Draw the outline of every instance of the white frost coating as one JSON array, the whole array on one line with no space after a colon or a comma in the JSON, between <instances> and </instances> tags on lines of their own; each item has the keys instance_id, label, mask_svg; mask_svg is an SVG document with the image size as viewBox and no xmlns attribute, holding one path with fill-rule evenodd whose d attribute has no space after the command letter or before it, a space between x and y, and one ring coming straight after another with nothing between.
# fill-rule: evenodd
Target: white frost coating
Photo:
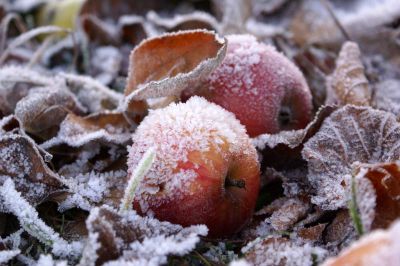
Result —
<instances>
[{"instance_id":1,"label":"white frost coating","mask_svg":"<svg viewBox=\"0 0 400 266\"><path fill-rule=\"evenodd\" d=\"M12 259L19 254L20 254L21 251L19 250L3 250L1 251L0 252L0 262L1 264L6 263L10 260Z\"/></svg>"},{"instance_id":2,"label":"white frost coating","mask_svg":"<svg viewBox=\"0 0 400 266\"><path fill-rule=\"evenodd\" d=\"M261 266L286 265L297 266L308 266L313 265L313 257L315 254L317 261L321 261L328 253L325 249L319 247L315 247L308 243L298 243L292 240L288 240L277 237L268 237L263 240L257 239L246 246L241 251L246 254L245 258L254 265Z\"/></svg>"},{"instance_id":3,"label":"white frost coating","mask_svg":"<svg viewBox=\"0 0 400 266\"><path fill-rule=\"evenodd\" d=\"M135 198L139 201L144 212L149 202L156 205L172 198L177 199L187 193L184 188L191 185L197 174L194 170L190 169L185 170L178 167L179 164L188 162L188 154L194 151L199 152L199 157L204 161L208 160L204 154L212 147L221 151L222 143L226 143L231 154L243 154L256 157L256 153L246 133L245 129L233 115L219 106L208 102L204 99L199 97L192 97L185 103L172 104L165 108L152 111L140 124L132 138L134 143L130 149L128 162L129 172L133 171L146 151L151 147L155 147L156 157L151 169L138 187ZM159 185L164 186L165 194L152 197L159 189Z\"/></svg>"},{"instance_id":4,"label":"white frost coating","mask_svg":"<svg viewBox=\"0 0 400 266\"><path fill-rule=\"evenodd\" d=\"M324 121L319 131L305 143L302 153L303 158L308 162L308 179L315 190L316 195L312 197L312 202L327 210L333 210L347 206L352 170L352 164L356 162L364 163L389 162L397 160L400 156L400 126L393 114L377 110L367 107L357 107L348 105L336 111Z\"/></svg>"},{"instance_id":5,"label":"white frost coating","mask_svg":"<svg viewBox=\"0 0 400 266\"><path fill-rule=\"evenodd\" d=\"M151 148L145 152L142 159L139 162L137 166L131 175L122 200L120 207L120 211L132 210L133 203L136 190L137 187L140 183L149 170L153 163L156 155L154 148Z\"/></svg>"},{"instance_id":6,"label":"white frost coating","mask_svg":"<svg viewBox=\"0 0 400 266\"><path fill-rule=\"evenodd\" d=\"M60 237L60 235L47 225L39 218L36 210L23 198L19 192L15 190L15 185L11 179L7 179L0 188L0 194L6 208L17 217L22 228L31 235L38 239L42 243L52 247L56 255L75 258L79 256L81 251L82 245L78 242L69 243Z\"/></svg>"},{"instance_id":7,"label":"white frost coating","mask_svg":"<svg viewBox=\"0 0 400 266\"><path fill-rule=\"evenodd\" d=\"M210 26L218 32L220 27L218 21L212 16L209 13L198 11L191 12L190 14L178 14L171 18L165 18L159 15L153 11L149 11L146 16L147 20L152 22L157 25L164 27L168 29L172 29L186 22L198 21L200 22L209 24Z\"/></svg>"},{"instance_id":8,"label":"white frost coating","mask_svg":"<svg viewBox=\"0 0 400 266\"><path fill-rule=\"evenodd\" d=\"M93 208L86 222L87 227L89 232L88 241L85 247L81 261L79 265L94 265L98 257L105 255L97 253L103 245L111 246L113 250L110 251L121 255L117 260L107 262L103 265L158 265L166 263L168 255L184 255L194 249L199 240L199 236L205 236L208 231L207 227L203 225L199 225L183 228L179 225L175 225L167 222L161 222L152 218L139 216L135 211L128 211L121 213L111 207L103 205L102 207ZM129 230L136 233L132 234L126 234L123 230Z\"/></svg>"},{"instance_id":9,"label":"white frost coating","mask_svg":"<svg viewBox=\"0 0 400 266\"><path fill-rule=\"evenodd\" d=\"M228 265L231 266L249 266L253 265L251 264L244 259L241 259L233 261Z\"/></svg>"},{"instance_id":10,"label":"white frost coating","mask_svg":"<svg viewBox=\"0 0 400 266\"><path fill-rule=\"evenodd\" d=\"M222 45L215 57L205 59L192 70L186 73L179 73L172 77L168 77L157 81L153 81L143 84L139 84L135 90L125 97L122 107L125 110L130 102L134 100L143 100L149 98L154 98L180 95L181 92L187 88L196 87L201 80L209 75L222 61L226 52L226 40L215 35L215 40ZM188 31L183 32L179 31L177 32L164 34L153 39L143 41L131 52L133 53L144 44L155 39L169 37L182 34L188 34ZM213 32L202 30L192 30L191 33L201 32L209 34L213 34ZM128 83L131 78L129 72Z\"/></svg>"},{"instance_id":11,"label":"white frost coating","mask_svg":"<svg viewBox=\"0 0 400 266\"><path fill-rule=\"evenodd\" d=\"M37 261L35 266L66 266L69 264L65 261L58 261L54 260L52 256L51 255L47 255L41 254L38 261Z\"/></svg>"},{"instance_id":12,"label":"white frost coating","mask_svg":"<svg viewBox=\"0 0 400 266\"><path fill-rule=\"evenodd\" d=\"M351 246L345 249L336 257L327 259L322 265L327 266L333 265L337 259L344 259L348 256L352 255L353 259L358 259L357 260L356 265L363 266L379 266L383 265L388 266L398 266L400 261L400 220L396 220L388 230L376 230L364 236L359 240L351 244ZM354 260L351 262L355 263Z\"/></svg>"},{"instance_id":13,"label":"white frost coating","mask_svg":"<svg viewBox=\"0 0 400 266\"><path fill-rule=\"evenodd\" d=\"M116 107L122 101L123 95L119 93L108 88L98 81L92 78L87 76L83 76L67 73L60 73L58 76L65 79L68 84L70 89L77 97L82 104L87 107L90 113L106 110L102 103L104 102L108 102Z\"/></svg>"},{"instance_id":14,"label":"white frost coating","mask_svg":"<svg viewBox=\"0 0 400 266\"><path fill-rule=\"evenodd\" d=\"M40 145L43 149L48 149L55 146L62 144L66 144L72 147L80 147L86 144L96 141L101 141L109 143L120 144L125 144L130 140L131 136L131 132L127 129L119 127L115 127L111 124L107 125L103 128L91 128L89 129L76 122L68 116L60 125L60 129L55 137L45 142Z\"/></svg>"}]
</instances>

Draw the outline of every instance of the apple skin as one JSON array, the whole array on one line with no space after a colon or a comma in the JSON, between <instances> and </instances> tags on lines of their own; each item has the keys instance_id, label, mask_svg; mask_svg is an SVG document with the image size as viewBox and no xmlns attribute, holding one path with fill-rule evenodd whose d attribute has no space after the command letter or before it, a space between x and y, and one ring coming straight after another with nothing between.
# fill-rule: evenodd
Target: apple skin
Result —
<instances>
[{"instance_id":1,"label":"apple skin","mask_svg":"<svg viewBox=\"0 0 400 266\"><path fill-rule=\"evenodd\" d=\"M244 128L231 113L218 106L198 97L193 97L187 103L173 104L161 110L152 111L139 126L133 137L133 144L130 149L128 162L129 172L133 171L141 157L148 147L156 147L156 158L148 174L144 177L137 190L133 206L141 215L153 215L160 220L167 221L184 226L199 224L205 224L209 229L208 238L221 238L228 237L240 231L251 219L259 192L260 182L260 175L259 164L256 151L246 133ZM173 153L178 143L183 143L176 154Z\"/></svg>"},{"instance_id":2,"label":"apple skin","mask_svg":"<svg viewBox=\"0 0 400 266\"><path fill-rule=\"evenodd\" d=\"M311 119L313 109L311 92L302 73L291 61L282 54L276 51L274 47L258 42L252 35L227 35L228 44L226 56L221 64L209 77L200 89L186 90L182 93L182 99L186 100L193 95L199 95L217 104L234 113L239 121L246 127L248 134L252 137L265 133L276 133L282 130L300 129L305 127Z\"/></svg>"}]
</instances>

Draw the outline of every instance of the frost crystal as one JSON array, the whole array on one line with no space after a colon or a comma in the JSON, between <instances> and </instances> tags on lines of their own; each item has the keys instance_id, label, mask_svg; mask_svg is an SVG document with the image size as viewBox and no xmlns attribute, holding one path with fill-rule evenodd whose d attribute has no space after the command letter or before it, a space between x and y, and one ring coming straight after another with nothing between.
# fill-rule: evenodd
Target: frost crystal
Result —
<instances>
[{"instance_id":1,"label":"frost crystal","mask_svg":"<svg viewBox=\"0 0 400 266\"><path fill-rule=\"evenodd\" d=\"M15 190L15 185L11 179L7 179L0 188L0 193L2 201L7 209L17 217L23 229L31 235L38 239L40 242L53 248L53 252L59 256L64 257L76 258L80 255L82 244L78 242L69 243L62 239L59 234L49 227L39 218L36 210L23 198L19 192Z\"/></svg>"},{"instance_id":2,"label":"frost crystal","mask_svg":"<svg viewBox=\"0 0 400 266\"><path fill-rule=\"evenodd\" d=\"M12 259L19 254L20 254L20 250L4 250L0 251L0 262L1 264L6 263L10 260Z\"/></svg>"},{"instance_id":3,"label":"frost crystal","mask_svg":"<svg viewBox=\"0 0 400 266\"><path fill-rule=\"evenodd\" d=\"M245 253L245 258L254 265L265 266L283 265L300 266L308 266L313 265L313 257L317 257L317 261L321 261L327 254L326 250L318 247L315 247L308 243L304 244L295 242L284 238L276 237L269 237L263 240L257 239L250 243L241 250Z\"/></svg>"},{"instance_id":4,"label":"frost crystal","mask_svg":"<svg viewBox=\"0 0 400 266\"><path fill-rule=\"evenodd\" d=\"M305 145L302 153L303 157L308 163L309 170L308 179L313 187L316 195L312 197L312 202L327 210L334 210L339 208L346 207L349 193L350 183L350 178L352 174L352 164L356 162L368 163L381 162L390 162L398 159L400 155L400 127L394 115L386 112L376 110L366 107L345 106L335 112L324 121L320 129Z\"/></svg>"},{"instance_id":5,"label":"frost crystal","mask_svg":"<svg viewBox=\"0 0 400 266\"><path fill-rule=\"evenodd\" d=\"M89 233L88 240L81 260L80 265L92 265L106 263L105 265L159 265L167 262L167 256L171 254L179 255L183 255L191 251L199 240L199 236L206 236L208 229L203 225L192 226L187 228L165 222L161 222L152 218L139 216L133 211L127 211L120 215L117 210L107 206L92 209L92 210L86 222Z\"/></svg>"}]
</instances>

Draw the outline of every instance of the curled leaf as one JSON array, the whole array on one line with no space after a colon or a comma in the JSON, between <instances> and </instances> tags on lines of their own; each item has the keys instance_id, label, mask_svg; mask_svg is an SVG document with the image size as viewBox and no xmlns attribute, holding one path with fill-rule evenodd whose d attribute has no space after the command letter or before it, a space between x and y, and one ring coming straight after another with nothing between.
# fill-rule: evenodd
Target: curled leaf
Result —
<instances>
[{"instance_id":1,"label":"curled leaf","mask_svg":"<svg viewBox=\"0 0 400 266\"><path fill-rule=\"evenodd\" d=\"M191 251L199 240L199 236L203 236L207 234L207 229L204 225L193 226L186 228L166 222L161 222L152 218L139 216L133 211L129 211L119 214L117 210L107 206L92 209L92 210L86 222L89 234L88 239L79 265L100 265L106 262L110 265L118 265L130 263L134 265L159 265L167 262L167 254L183 255Z\"/></svg>"},{"instance_id":2,"label":"curled leaf","mask_svg":"<svg viewBox=\"0 0 400 266\"><path fill-rule=\"evenodd\" d=\"M325 266L355 265L361 266L374 265L389 265L393 266L397 265L400 260L400 256L398 251L400 247L400 222L396 221L388 230L377 230L365 236L361 239L355 242L349 247L341 251L339 255L333 258L330 258L321 265Z\"/></svg>"},{"instance_id":3,"label":"curled leaf","mask_svg":"<svg viewBox=\"0 0 400 266\"><path fill-rule=\"evenodd\" d=\"M304 244L300 244L288 239L281 237L272 236L264 239L256 239L241 250L245 255L246 260L250 262L254 265L312 265L314 255L316 255L317 261L322 261L327 254L326 250L319 247L315 247L308 243Z\"/></svg>"},{"instance_id":4,"label":"curled leaf","mask_svg":"<svg viewBox=\"0 0 400 266\"><path fill-rule=\"evenodd\" d=\"M65 118L69 111L80 114L84 112L83 108L72 93L68 91L69 90L60 83L56 88L47 87L37 88L29 91L28 95L18 102L15 109L15 115L19 118L23 125L25 130L30 133L37 133L42 132L60 124Z\"/></svg>"},{"instance_id":5,"label":"curled leaf","mask_svg":"<svg viewBox=\"0 0 400 266\"><path fill-rule=\"evenodd\" d=\"M70 113L60 125L60 129L57 136L47 141L40 146L46 149L62 144L66 144L72 147L79 147L94 141L94 142L99 141L104 143L125 144L131 139L131 126L120 112L104 112L82 117Z\"/></svg>"},{"instance_id":6,"label":"curled leaf","mask_svg":"<svg viewBox=\"0 0 400 266\"><path fill-rule=\"evenodd\" d=\"M295 223L306 216L311 206L309 201L304 198L287 198L283 203L278 210L274 211L269 219L270 222L273 228L278 231L284 231L292 228Z\"/></svg>"},{"instance_id":7,"label":"curled leaf","mask_svg":"<svg viewBox=\"0 0 400 266\"><path fill-rule=\"evenodd\" d=\"M9 134L0 137L0 182L2 183L10 177L12 178L18 191L24 193L24 197L32 204L35 205L43 200L53 191L59 190L63 187L58 176L48 168L35 144L29 138L18 135Z\"/></svg>"},{"instance_id":8,"label":"curled leaf","mask_svg":"<svg viewBox=\"0 0 400 266\"><path fill-rule=\"evenodd\" d=\"M388 162L390 163L362 164L358 165L359 169L359 175L364 178L366 178L371 182L375 192L373 196L375 196L376 206L373 206L374 215L372 225L372 229L381 228L387 228L392 222L400 217L400 205L399 201L400 195L400 167L399 162ZM365 201L368 200L366 195L364 195L360 198Z\"/></svg>"},{"instance_id":9,"label":"curled leaf","mask_svg":"<svg viewBox=\"0 0 400 266\"><path fill-rule=\"evenodd\" d=\"M195 31L184 31L171 34L167 34L144 41L133 50L130 56L130 62L129 73L127 83L125 90L125 97L124 106L126 110L134 112L138 104L145 99L170 96L179 96L182 91L187 88L195 88L201 85L203 80L221 63L226 51L226 41L218 37L215 33L201 30Z\"/></svg>"},{"instance_id":10,"label":"curled leaf","mask_svg":"<svg viewBox=\"0 0 400 266\"><path fill-rule=\"evenodd\" d=\"M345 42L343 45L336 61L336 68L332 75L328 81L328 89L327 103L336 102L341 105L351 104L356 105L370 105L372 92L369 86L369 83L364 72L364 67L361 61L361 55L360 50L357 44L352 42Z\"/></svg>"},{"instance_id":11,"label":"curled leaf","mask_svg":"<svg viewBox=\"0 0 400 266\"><path fill-rule=\"evenodd\" d=\"M312 202L327 210L334 210L339 208L346 207L351 185L352 164L356 162L366 163L381 162L390 162L400 159L400 127L393 114L377 110L367 107L359 107L347 105L332 113L323 123L319 131L304 144L304 148L302 152L303 157L308 163L308 179L314 190L315 195L312 198Z\"/></svg>"}]
</instances>

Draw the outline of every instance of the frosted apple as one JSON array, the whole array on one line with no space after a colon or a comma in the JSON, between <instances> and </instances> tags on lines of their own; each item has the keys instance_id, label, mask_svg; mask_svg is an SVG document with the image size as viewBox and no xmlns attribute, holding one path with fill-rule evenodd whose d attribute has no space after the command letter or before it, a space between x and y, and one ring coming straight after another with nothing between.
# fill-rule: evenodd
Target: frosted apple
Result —
<instances>
[{"instance_id":1,"label":"frosted apple","mask_svg":"<svg viewBox=\"0 0 400 266\"><path fill-rule=\"evenodd\" d=\"M312 97L304 77L298 68L287 58L282 54L276 51L274 47L258 42L252 35L228 35L227 39L228 43L226 56L221 64L210 76L203 87L194 91L186 90L183 94L183 100L193 95L200 95L234 113L247 130L248 134L252 137L265 133L276 133L282 130L299 129L305 127L312 117Z\"/></svg>"},{"instance_id":2,"label":"frosted apple","mask_svg":"<svg viewBox=\"0 0 400 266\"><path fill-rule=\"evenodd\" d=\"M129 151L128 165L130 173L136 167L144 153L151 147L155 148L156 158L150 170L143 179L136 190L134 207L140 214L153 215L158 219L187 226L197 224L206 224L209 229L209 236L215 238L228 236L240 231L252 216L258 194L260 182L259 165L256 152L244 128L234 115L217 105L210 103L201 97L193 97L185 103L172 104L165 108L152 111L141 123L133 136L133 144Z\"/></svg>"}]
</instances>

